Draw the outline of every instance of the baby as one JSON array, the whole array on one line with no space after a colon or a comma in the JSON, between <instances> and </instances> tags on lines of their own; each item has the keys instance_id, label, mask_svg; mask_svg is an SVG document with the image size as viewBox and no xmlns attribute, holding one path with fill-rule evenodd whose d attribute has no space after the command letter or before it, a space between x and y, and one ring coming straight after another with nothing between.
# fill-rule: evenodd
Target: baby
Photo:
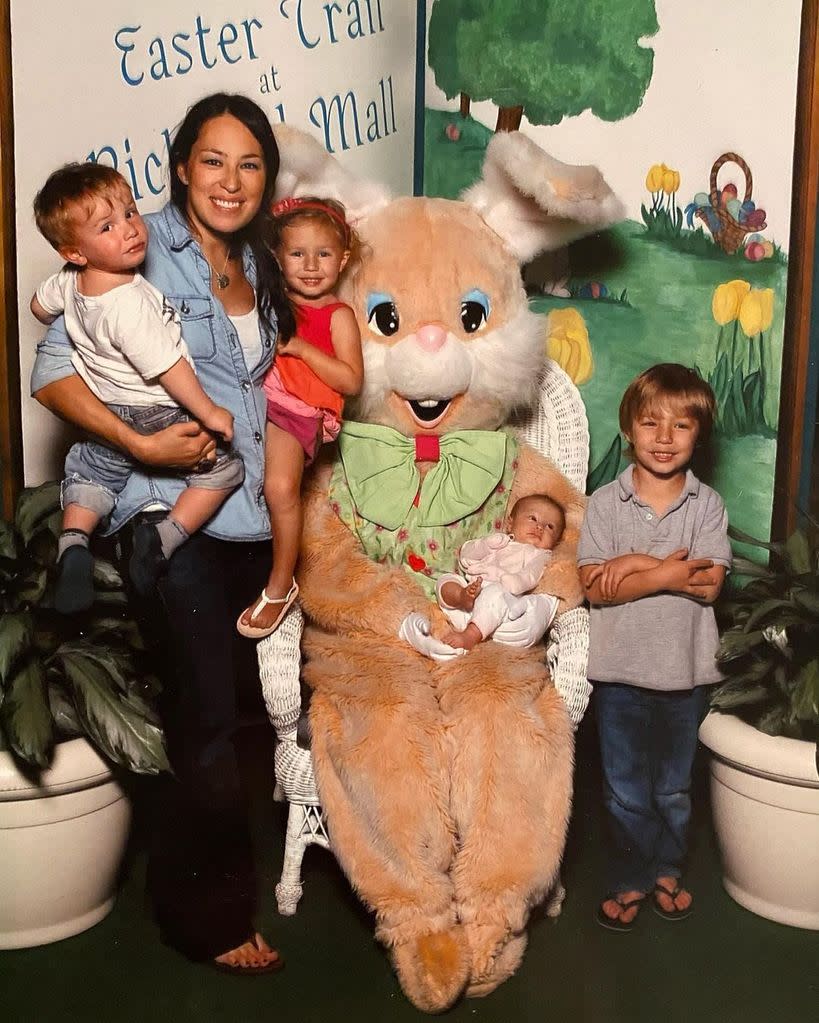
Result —
<instances>
[{"instance_id":1,"label":"baby","mask_svg":"<svg viewBox=\"0 0 819 1023\"><path fill-rule=\"evenodd\" d=\"M88 163L66 165L52 174L34 200L36 226L69 266L41 284L31 302L31 312L44 325L63 315L74 349L73 366L95 395L138 433L149 434L192 417L228 444L233 437L233 415L213 402L199 385L175 309L137 272L146 257L148 231L136 208L130 188L122 176L110 167ZM135 466L127 455L96 441L86 440L74 445L67 456L62 490L63 520L58 546L58 573L54 606L63 613L83 611L93 603L93 558L89 549L89 536L110 513ZM209 519L245 477L241 458L220 447L215 461L204 471L185 477L186 487L163 521L137 526L129 571L137 591L150 594L173 552Z\"/></svg>"},{"instance_id":2,"label":"baby","mask_svg":"<svg viewBox=\"0 0 819 1023\"><path fill-rule=\"evenodd\" d=\"M513 507L509 516L509 532L493 534L462 544L458 560L466 580L452 574L442 576L437 587L439 605L453 628L440 638L455 649L470 650L484 639L489 638L503 621L520 617L526 610L528 598L522 597L536 586L566 525L562 508L546 495L535 494L520 498ZM551 614L553 618L558 603L557 598L552 598L554 602Z\"/></svg>"}]
</instances>

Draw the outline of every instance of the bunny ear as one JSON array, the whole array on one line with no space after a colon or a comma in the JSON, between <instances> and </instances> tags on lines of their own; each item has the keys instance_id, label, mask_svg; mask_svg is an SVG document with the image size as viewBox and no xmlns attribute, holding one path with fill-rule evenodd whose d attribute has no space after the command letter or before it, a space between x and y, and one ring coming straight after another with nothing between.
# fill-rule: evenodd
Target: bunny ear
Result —
<instances>
[{"instance_id":1,"label":"bunny ear","mask_svg":"<svg viewBox=\"0 0 819 1023\"><path fill-rule=\"evenodd\" d=\"M551 157L519 131L495 134L487 147L482 179L464 193L461 198L473 207L524 264L540 253L558 248L577 238L616 223L624 218L625 210L596 167L568 165Z\"/></svg>"},{"instance_id":2,"label":"bunny ear","mask_svg":"<svg viewBox=\"0 0 819 1023\"><path fill-rule=\"evenodd\" d=\"M349 223L355 226L363 219L388 203L392 197L387 187L379 183L355 177L328 153L317 139L307 133L283 124L276 124L274 131L280 155L280 164L274 196L276 200L289 196L313 196L336 199L344 205Z\"/></svg>"}]
</instances>

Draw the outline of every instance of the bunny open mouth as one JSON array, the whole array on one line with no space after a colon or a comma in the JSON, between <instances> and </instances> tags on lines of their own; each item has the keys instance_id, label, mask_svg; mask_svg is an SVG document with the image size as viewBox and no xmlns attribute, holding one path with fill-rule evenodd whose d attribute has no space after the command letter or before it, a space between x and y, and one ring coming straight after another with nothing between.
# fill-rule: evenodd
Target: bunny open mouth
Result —
<instances>
[{"instance_id":1,"label":"bunny open mouth","mask_svg":"<svg viewBox=\"0 0 819 1023\"><path fill-rule=\"evenodd\" d=\"M450 405L452 399L417 399L415 400L407 400L406 403L414 419L420 424L426 427L431 427L438 424L442 420Z\"/></svg>"}]
</instances>

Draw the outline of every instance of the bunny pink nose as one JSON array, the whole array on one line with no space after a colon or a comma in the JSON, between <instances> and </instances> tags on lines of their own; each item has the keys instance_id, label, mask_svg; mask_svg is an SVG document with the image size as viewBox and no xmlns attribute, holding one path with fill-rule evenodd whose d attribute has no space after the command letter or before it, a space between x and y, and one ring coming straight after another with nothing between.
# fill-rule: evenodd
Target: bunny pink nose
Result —
<instances>
[{"instance_id":1,"label":"bunny pink nose","mask_svg":"<svg viewBox=\"0 0 819 1023\"><path fill-rule=\"evenodd\" d=\"M446 340L446 332L441 326L434 324L425 324L416 331L416 337L420 346L425 350L429 352L434 352L440 349L444 344Z\"/></svg>"}]
</instances>

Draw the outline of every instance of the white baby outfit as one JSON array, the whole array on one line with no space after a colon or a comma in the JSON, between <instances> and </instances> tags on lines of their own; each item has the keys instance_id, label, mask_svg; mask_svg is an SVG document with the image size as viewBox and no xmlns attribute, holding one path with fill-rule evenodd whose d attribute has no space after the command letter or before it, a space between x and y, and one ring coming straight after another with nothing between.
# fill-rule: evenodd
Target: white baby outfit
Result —
<instances>
[{"instance_id":1,"label":"white baby outfit","mask_svg":"<svg viewBox=\"0 0 819 1023\"><path fill-rule=\"evenodd\" d=\"M535 587L553 553L513 539L509 534L493 533L488 536L464 542L459 553L459 563L465 578L452 574L442 575L437 584L438 603L451 625L461 632L470 622L476 625L484 639L490 638L502 622L519 618L524 614L533 598L525 595ZM451 580L462 586L482 577L482 586L471 613L450 607L441 597L441 585ZM549 621L554 617L558 604L558 598L550 597L553 604Z\"/></svg>"}]
</instances>

